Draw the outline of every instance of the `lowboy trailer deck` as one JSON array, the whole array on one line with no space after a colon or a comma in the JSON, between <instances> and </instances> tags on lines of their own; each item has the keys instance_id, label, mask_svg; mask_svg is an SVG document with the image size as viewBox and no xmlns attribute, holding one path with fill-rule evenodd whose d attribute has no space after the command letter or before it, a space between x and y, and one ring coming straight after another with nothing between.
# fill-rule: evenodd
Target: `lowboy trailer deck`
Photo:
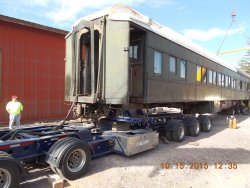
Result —
<instances>
[{"instance_id":1,"label":"lowboy trailer deck","mask_svg":"<svg viewBox=\"0 0 250 188\"><path fill-rule=\"evenodd\" d=\"M19 178L24 169L25 163L32 161L35 163L45 162L49 164L51 169L56 173L67 179L73 180L83 176L89 165L91 159L99 156L114 152L127 156L156 147L158 143L158 133L154 131L142 129L117 132L108 131L93 133L88 129L75 125L66 125L62 126L46 126L26 128L22 128L14 130L0 130L0 187L16 187L19 183Z\"/></svg>"},{"instance_id":2,"label":"lowboy trailer deck","mask_svg":"<svg viewBox=\"0 0 250 188\"><path fill-rule=\"evenodd\" d=\"M90 164L90 160L96 157L112 153L116 153L127 156L133 155L153 148L157 146L159 141L159 133L171 140L180 142L184 139L185 135L198 136L201 130L208 132L211 130L211 118L207 116L201 115L197 118L194 116L183 115L182 113L173 113L161 112L145 113L140 110L134 110L132 111L124 110L121 115L114 115L110 114L104 118L100 119L96 126L87 128L83 126L87 124L74 123L63 125L34 126L30 127L25 127L13 130L3 129L0 132L0 187L16 187L19 183L20 174L25 171L24 167L27 162L40 163L47 163L54 172L67 179L72 180L76 179L84 175Z\"/></svg>"}]
</instances>

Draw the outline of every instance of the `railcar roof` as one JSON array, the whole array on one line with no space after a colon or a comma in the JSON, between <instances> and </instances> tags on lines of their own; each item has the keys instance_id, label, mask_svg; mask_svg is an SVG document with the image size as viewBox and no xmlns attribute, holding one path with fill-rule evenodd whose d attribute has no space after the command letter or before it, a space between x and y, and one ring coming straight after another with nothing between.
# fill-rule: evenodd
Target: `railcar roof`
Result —
<instances>
[{"instance_id":1,"label":"railcar roof","mask_svg":"<svg viewBox=\"0 0 250 188\"><path fill-rule=\"evenodd\" d=\"M125 5L115 5L115 6L108 8L90 15L84 17L75 22L74 26L78 24L81 20L93 20L104 16L108 16L108 20L112 20L129 21L137 24L145 28L146 29L151 31L184 47L201 55L217 63L222 65L227 68L235 72L237 72L249 78L250 78L250 77L247 73L243 74L245 72L240 71L235 67L227 62L226 62L214 54L203 48L180 34L169 28L165 26L161 25L150 18Z\"/></svg>"}]
</instances>

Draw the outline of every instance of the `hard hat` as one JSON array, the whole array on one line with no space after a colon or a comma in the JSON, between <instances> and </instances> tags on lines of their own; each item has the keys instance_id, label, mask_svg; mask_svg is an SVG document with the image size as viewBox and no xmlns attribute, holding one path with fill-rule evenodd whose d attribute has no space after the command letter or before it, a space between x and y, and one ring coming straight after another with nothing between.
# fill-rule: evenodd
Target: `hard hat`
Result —
<instances>
[{"instance_id":1,"label":"hard hat","mask_svg":"<svg viewBox=\"0 0 250 188\"><path fill-rule=\"evenodd\" d=\"M19 97L15 95L14 96L13 94L12 99L17 99Z\"/></svg>"}]
</instances>

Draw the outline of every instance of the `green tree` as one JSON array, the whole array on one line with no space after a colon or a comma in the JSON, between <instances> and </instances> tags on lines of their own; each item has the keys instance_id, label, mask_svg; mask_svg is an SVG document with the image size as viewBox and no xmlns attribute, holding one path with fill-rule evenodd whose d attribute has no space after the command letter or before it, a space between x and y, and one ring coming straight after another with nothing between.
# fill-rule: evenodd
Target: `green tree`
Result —
<instances>
[{"instance_id":1,"label":"green tree","mask_svg":"<svg viewBox=\"0 0 250 188\"><path fill-rule=\"evenodd\" d=\"M239 64L240 69L249 74L250 74L250 50L248 50L244 56L242 58Z\"/></svg>"}]
</instances>

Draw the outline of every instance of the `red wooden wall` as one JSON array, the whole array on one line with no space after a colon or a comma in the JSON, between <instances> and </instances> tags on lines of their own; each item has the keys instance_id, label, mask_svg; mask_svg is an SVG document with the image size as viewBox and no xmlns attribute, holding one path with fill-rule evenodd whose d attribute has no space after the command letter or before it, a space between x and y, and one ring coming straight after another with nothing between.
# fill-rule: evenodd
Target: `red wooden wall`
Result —
<instances>
[{"instance_id":1,"label":"red wooden wall","mask_svg":"<svg viewBox=\"0 0 250 188\"><path fill-rule=\"evenodd\" d=\"M22 114L22 122L56 119L63 118L67 113L69 106L64 104L64 85L65 65L64 61L65 53L65 38L66 32L55 32L37 27L28 26L23 24L4 21L0 19L0 47L1 59L0 70L1 74L0 83L0 127L4 123L8 122L8 114L5 109L6 103L11 100L11 95L17 95L24 106L24 110Z\"/></svg>"}]
</instances>

